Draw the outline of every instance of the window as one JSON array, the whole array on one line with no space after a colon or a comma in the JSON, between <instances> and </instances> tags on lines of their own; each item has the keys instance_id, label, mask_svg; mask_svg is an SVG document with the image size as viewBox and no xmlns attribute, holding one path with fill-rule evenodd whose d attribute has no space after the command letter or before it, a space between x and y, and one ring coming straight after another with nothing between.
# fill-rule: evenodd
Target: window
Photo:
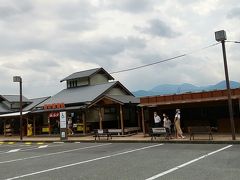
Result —
<instances>
[{"instance_id":1,"label":"window","mask_svg":"<svg viewBox=\"0 0 240 180\"><path fill-rule=\"evenodd\" d=\"M68 87L72 88L73 87L77 87L77 80L71 80L69 81L68 82Z\"/></svg>"}]
</instances>

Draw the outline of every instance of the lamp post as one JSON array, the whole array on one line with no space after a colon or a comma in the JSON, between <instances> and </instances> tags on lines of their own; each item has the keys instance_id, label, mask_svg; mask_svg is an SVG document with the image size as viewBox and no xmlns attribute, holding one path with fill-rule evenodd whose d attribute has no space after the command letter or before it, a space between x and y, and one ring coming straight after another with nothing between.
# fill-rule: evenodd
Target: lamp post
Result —
<instances>
[{"instance_id":1,"label":"lamp post","mask_svg":"<svg viewBox=\"0 0 240 180\"><path fill-rule=\"evenodd\" d=\"M231 127L232 136L232 140L236 140L235 132L235 128L233 114L232 100L231 96L231 92L229 80L228 70L226 54L225 43L226 38L227 40L226 33L224 30L220 30L220 31L215 32L215 37L216 41L220 42L222 43L222 47L223 55L224 65L225 73L226 83L228 98L228 102L229 112Z\"/></svg>"},{"instance_id":2,"label":"lamp post","mask_svg":"<svg viewBox=\"0 0 240 180\"><path fill-rule=\"evenodd\" d=\"M14 76L13 78L13 82L19 82L20 86L20 109L19 107L20 115L20 140L22 141L23 136L22 133L22 80L21 76Z\"/></svg>"}]
</instances>

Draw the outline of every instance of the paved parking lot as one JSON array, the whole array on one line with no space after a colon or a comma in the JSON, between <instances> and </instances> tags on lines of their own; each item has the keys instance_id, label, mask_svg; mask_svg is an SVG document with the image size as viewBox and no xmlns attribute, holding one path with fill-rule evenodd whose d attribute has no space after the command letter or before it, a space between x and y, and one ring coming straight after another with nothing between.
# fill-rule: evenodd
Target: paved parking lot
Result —
<instances>
[{"instance_id":1,"label":"paved parking lot","mask_svg":"<svg viewBox=\"0 0 240 180\"><path fill-rule=\"evenodd\" d=\"M20 143L10 144L5 143L0 145L0 179L80 179L82 180L87 179L92 180L96 179L105 180L107 179L112 180L120 179L124 180L131 179L129 180L174 179L225 179L238 179L240 174L240 145L212 144L171 144L149 143L60 143L38 144L37 143L29 144Z\"/></svg>"}]
</instances>

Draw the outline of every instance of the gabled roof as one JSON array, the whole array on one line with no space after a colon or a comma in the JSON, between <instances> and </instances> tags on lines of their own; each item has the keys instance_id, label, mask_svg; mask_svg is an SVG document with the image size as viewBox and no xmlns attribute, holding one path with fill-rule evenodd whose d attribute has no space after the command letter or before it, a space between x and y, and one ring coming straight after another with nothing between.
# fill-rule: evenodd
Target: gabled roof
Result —
<instances>
[{"instance_id":1,"label":"gabled roof","mask_svg":"<svg viewBox=\"0 0 240 180\"><path fill-rule=\"evenodd\" d=\"M50 96L48 97L44 97L32 99L30 99L32 103L24 108L23 111L30 111L31 110L36 106L50 98Z\"/></svg>"},{"instance_id":2,"label":"gabled roof","mask_svg":"<svg viewBox=\"0 0 240 180\"><path fill-rule=\"evenodd\" d=\"M113 99L125 104L129 103L138 104L140 103L140 98L130 95L106 95L106 97L110 97L108 98Z\"/></svg>"},{"instance_id":3,"label":"gabled roof","mask_svg":"<svg viewBox=\"0 0 240 180\"><path fill-rule=\"evenodd\" d=\"M135 104L139 104L140 102L140 98L136 97L133 95L105 95L101 96L101 97L97 99L93 102L87 107L90 107L96 104L102 100L104 99L108 99L116 103L123 104L121 105L125 104L129 104L130 103Z\"/></svg>"},{"instance_id":4,"label":"gabled roof","mask_svg":"<svg viewBox=\"0 0 240 180\"><path fill-rule=\"evenodd\" d=\"M96 69L92 69L84 71L76 72L68 76L60 81L61 82L73 79L83 78L86 77L90 77L98 73L102 73L106 74L109 80L114 80L114 78L106 71L102 68L94 68Z\"/></svg>"},{"instance_id":5,"label":"gabled roof","mask_svg":"<svg viewBox=\"0 0 240 180\"><path fill-rule=\"evenodd\" d=\"M117 81L114 82L110 82L102 84L93 85L89 86L85 86L73 88L65 89L61 91L55 95L48 99L42 103L37 106L39 107L44 106L44 104L62 103L66 104L70 104L83 103L92 102L92 101L100 96L110 89L112 87L120 83Z\"/></svg>"},{"instance_id":6,"label":"gabled roof","mask_svg":"<svg viewBox=\"0 0 240 180\"><path fill-rule=\"evenodd\" d=\"M19 102L20 100L20 95L0 95L1 98L11 103L15 102ZM22 102L30 102L32 101L26 98L27 97L22 96Z\"/></svg>"}]
</instances>

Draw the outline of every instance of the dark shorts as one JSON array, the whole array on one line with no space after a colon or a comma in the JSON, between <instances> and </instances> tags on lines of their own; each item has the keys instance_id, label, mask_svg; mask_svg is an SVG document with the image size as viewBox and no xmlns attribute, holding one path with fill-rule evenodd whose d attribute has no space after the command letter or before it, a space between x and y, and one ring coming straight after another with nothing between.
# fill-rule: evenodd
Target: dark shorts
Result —
<instances>
[{"instance_id":1,"label":"dark shorts","mask_svg":"<svg viewBox=\"0 0 240 180\"><path fill-rule=\"evenodd\" d=\"M169 135L171 134L171 132L169 128L165 128L166 130L166 134Z\"/></svg>"},{"instance_id":2,"label":"dark shorts","mask_svg":"<svg viewBox=\"0 0 240 180\"><path fill-rule=\"evenodd\" d=\"M160 123L156 123L155 122L154 127L161 127L161 124Z\"/></svg>"}]
</instances>

